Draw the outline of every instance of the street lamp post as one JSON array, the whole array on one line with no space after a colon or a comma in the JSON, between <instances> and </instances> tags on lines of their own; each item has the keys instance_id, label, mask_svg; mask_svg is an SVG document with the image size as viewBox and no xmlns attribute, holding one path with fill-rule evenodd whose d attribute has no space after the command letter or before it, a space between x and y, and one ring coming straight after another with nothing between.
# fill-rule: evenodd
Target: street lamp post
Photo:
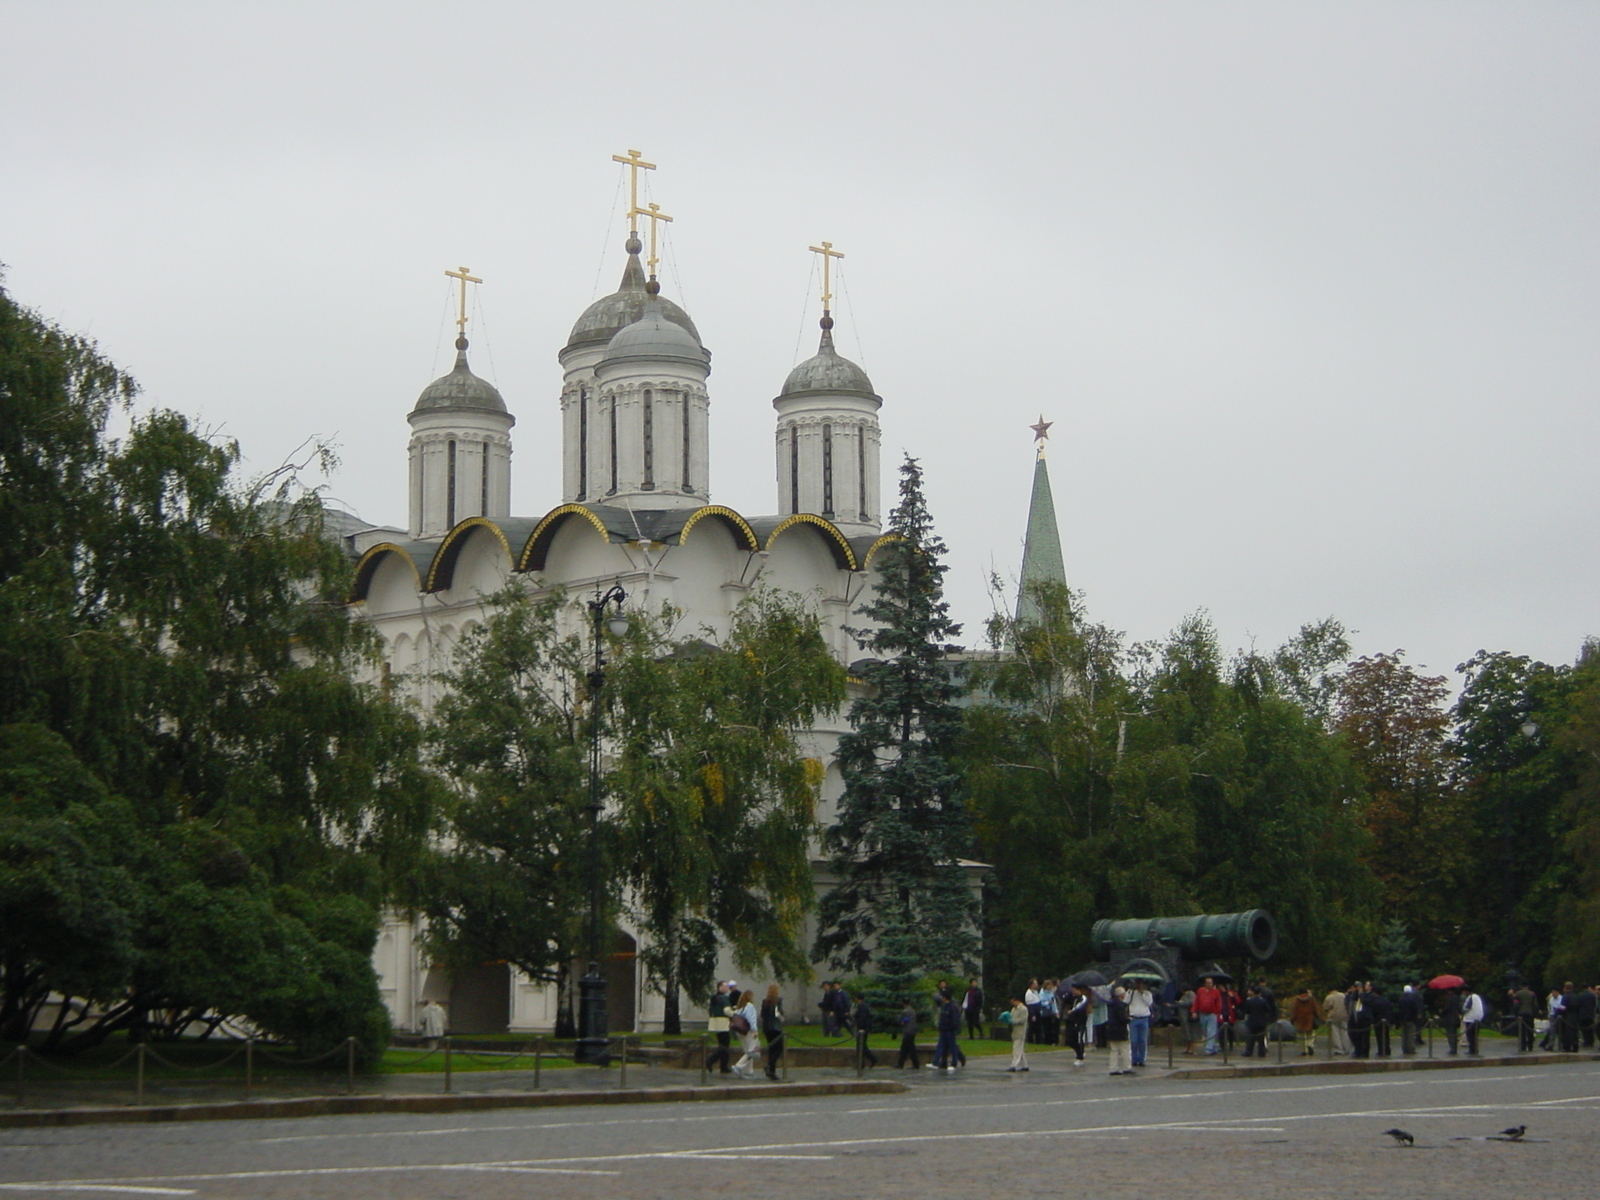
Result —
<instances>
[{"instance_id":1,"label":"street lamp post","mask_svg":"<svg viewBox=\"0 0 1600 1200\"><path fill-rule=\"evenodd\" d=\"M602 804L601 781L601 698L605 683L604 629L619 637L627 632L628 620L621 610L627 595L619 584L602 593L597 586L595 599L586 603L591 617L594 659L587 678L590 719L589 801L587 806L590 840L588 945L588 968L579 982L578 1038L574 1055L575 1061L602 1066L609 1064L607 986L599 964L600 957L601 857L598 827ZM608 620L607 608L613 608Z\"/></svg>"}]
</instances>

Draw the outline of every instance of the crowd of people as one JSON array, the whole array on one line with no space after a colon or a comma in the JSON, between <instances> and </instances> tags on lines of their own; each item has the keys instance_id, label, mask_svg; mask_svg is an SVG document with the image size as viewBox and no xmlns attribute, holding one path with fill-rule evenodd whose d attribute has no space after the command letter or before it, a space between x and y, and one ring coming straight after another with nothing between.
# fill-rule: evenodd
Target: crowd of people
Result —
<instances>
[{"instance_id":1,"label":"crowd of people","mask_svg":"<svg viewBox=\"0 0 1600 1200\"><path fill-rule=\"evenodd\" d=\"M1216 1055L1242 1043L1243 1057L1266 1057L1268 1040L1294 1041L1303 1056L1316 1055L1319 1035L1325 1035L1329 1054L1363 1059L1392 1056L1397 1038L1401 1056L1417 1055L1426 1032L1436 1024L1446 1038L1446 1055L1479 1055L1479 1034L1492 1012L1482 996L1463 981L1456 986L1405 984L1393 996L1372 980L1331 989L1319 1002L1307 986L1282 1003L1264 978L1239 989L1228 979L1207 975L1193 987L1128 976L1111 985L1036 979L998 1010L998 1020L1009 1027L1012 1050L1008 1073L1028 1072L1028 1045L1063 1045L1074 1051L1073 1067L1084 1066L1088 1047L1107 1049L1113 1075L1130 1075L1146 1063L1153 1026L1174 1026L1185 1055ZM778 1080L785 1047L785 1023L779 987L771 984L758 1007L754 993L731 980L717 984L708 1027L718 1040L707 1067L750 1080L762 1059L766 1078ZM1506 990L1499 1007L1502 1032L1517 1034L1520 1050L1576 1051L1596 1047L1600 984L1578 987L1569 981L1542 999L1526 984ZM973 977L959 999L948 982L940 980L934 992L932 1021L937 1043L928 1069L954 1072L968 1063L959 1036L984 1037L986 1004L980 981ZM865 997L852 998L841 983L826 981L819 1004L824 1037L854 1036L865 1067L879 1065L866 1039L877 1027ZM894 1020L900 1041L895 1067L921 1069L922 1014L908 996ZM731 1054L735 1037L742 1052L736 1061Z\"/></svg>"}]
</instances>

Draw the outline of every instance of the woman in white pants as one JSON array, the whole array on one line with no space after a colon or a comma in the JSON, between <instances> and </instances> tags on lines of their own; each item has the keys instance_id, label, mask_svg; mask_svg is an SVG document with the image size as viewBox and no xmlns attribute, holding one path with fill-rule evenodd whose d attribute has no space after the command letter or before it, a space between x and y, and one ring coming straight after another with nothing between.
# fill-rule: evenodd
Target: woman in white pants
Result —
<instances>
[{"instance_id":1,"label":"woman in white pants","mask_svg":"<svg viewBox=\"0 0 1600 1200\"><path fill-rule=\"evenodd\" d=\"M760 1055L759 1014L755 1004L753 991L747 990L741 994L730 1018L735 1013L744 1019L745 1029L736 1031L744 1052L742 1056L733 1066L733 1072L742 1078L754 1079L754 1064Z\"/></svg>"},{"instance_id":2,"label":"woman in white pants","mask_svg":"<svg viewBox=\"0 0 1600 1200\"><path fill-rule=\"evenodd\" d=\"M1029 1011L1024 1001L1019 999L1013 999L1010 1011L1012 1047L1011 1066L1007 1068L1008 1073L1028 1072L1025 1047L1029 1029Z\"/></svg>"}]
</instances>

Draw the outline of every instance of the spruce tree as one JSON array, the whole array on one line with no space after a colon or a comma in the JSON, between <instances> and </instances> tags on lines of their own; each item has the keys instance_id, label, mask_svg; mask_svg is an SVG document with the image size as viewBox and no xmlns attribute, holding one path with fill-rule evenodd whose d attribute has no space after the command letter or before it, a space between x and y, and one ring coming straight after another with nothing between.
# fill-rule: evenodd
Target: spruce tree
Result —
<instances>
[{"instance_id":1,"label":"spruce tree","mask_svg":"<svg viewBox=\"0 0 1600 1200\"><path fill-rule=\"evenodd\" d=\"M1370 971L1372 981L1390 998L1399 995L1405 985L1420 983L1421 972L1406 925L1398 920L1391 920L1384 927L1375 950Z\"/></svg>"},{"instance_id":2,"label":"spruce tree","mask_svg":"<svg viewBox=\"0 0 1600 1200\"><path fill-rule=\"evenodd\" d=\"M864 686L849 713L851 730L840 738L838 757L844 784L837 821L823 837L839 882L822 900L815 956L836 968L860 971L871 962L878 978L873 1004L899 1003L919 975L946 971L963 975L975 970L978 906L959 861L969 848L969 825L954 764L961 724L957 684L946 658L961 627L951 621L942 590L944 544L934 531L922 492L922 474L915 459L902 464L899 503L891 514L873 599L856 612L873 624L848 630L871 658L853 668Z\"/></svg>"}]
</instances>

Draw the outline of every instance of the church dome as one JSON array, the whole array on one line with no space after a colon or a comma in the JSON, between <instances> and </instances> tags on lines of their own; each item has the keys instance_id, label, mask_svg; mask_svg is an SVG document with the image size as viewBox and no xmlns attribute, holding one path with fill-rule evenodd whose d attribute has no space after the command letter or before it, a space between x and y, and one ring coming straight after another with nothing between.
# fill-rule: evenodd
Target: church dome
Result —
<instances>
[{"instance_id":1,"label":"church dome","mask_svg":"<svg viewBox=\"0 0 1600 1200\"><path fill-rule=\"evenodd\" d=\"M618 332L642 319L648 299L644 271L638 256L643 246L637 238L629 238L626 244L628 260L618 291L591 303L572 328L567 344L568 348L593 343L608 343ZM698 344L699 334L693 322L681 308L670 300L657 297L666 318L687 331Z\"/></svg>"},{"instance_id":2,"label":"church dome","mask_svg":"<svg viewBox=\"0 0 1600 1200\"><path fill-rule=\"evenodd\" d=\"M707 354L691 331L669 317L658 297L650 296L642 316L615 334L610 341L601 360L602 365L626 361L685 362L703 368L707 365Z\"/></svg>"},{"instance_id":3,"label":"church dome","mask_svg":"<svg viewBox=\"0 0 1600 1200\"><path fill-rule=\"evenodd\" d=\"M442 409L473 409L501 413L506 413L506 406L500 393L493 385L472 373L468 365L466 353L468 342L464 336L456 339L457 356L453 370L448 374L434 381L422 390L412 412Z\"/></svg>"},{"instance_id":4,"label":"church dome","mask_svg":"<svg viewBox=\"0 0 1600 1200\"><path fill-rule=\"evenodd\" d=\"M860 366L838 354L835 350L831 331L833 323L831 317L823 317L823 332L818 354L792 368L782 387L780 397L810 393L836 393L859 394L876 397L870 379Z\"/></svg>"}]
</instances>

